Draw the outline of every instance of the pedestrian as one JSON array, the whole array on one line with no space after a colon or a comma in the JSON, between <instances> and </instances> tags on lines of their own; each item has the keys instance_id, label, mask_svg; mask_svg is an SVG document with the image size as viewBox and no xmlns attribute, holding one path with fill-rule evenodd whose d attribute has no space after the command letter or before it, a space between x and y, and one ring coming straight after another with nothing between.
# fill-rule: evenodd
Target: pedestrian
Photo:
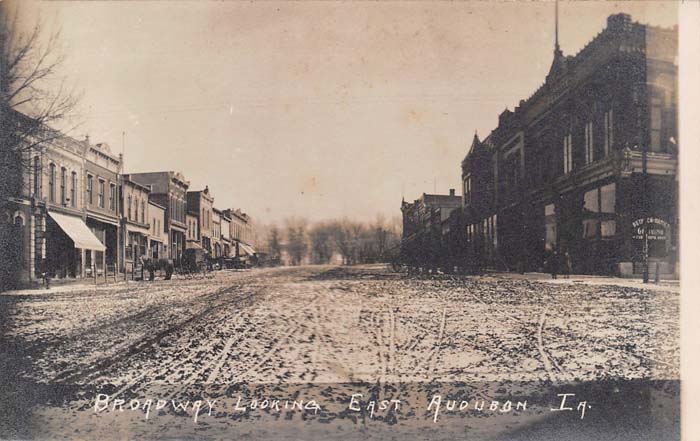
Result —
<instances>
[{"instance_id":1,"label":"pedestrian","mask_svg":"<svg viewBox=\"0 0 700 441\"><path fill-rule=\"evenodd\" d=\"M45 289L50 289L50 277L48 265L48 259L42 257L41 262L41 272L44 285Z\"/></svg>"},{"instance_id":2,"label":"pedestrian","mask_svg":"<svg viewBox=\"0 0 700 441\"><path fill-rule=\"evenodd\" d=\"M571 257L568 251L568 250L564 252L563 261L563 269L565 276L566 279L569 279L572 272L572 264Z\"/></svg>"},{"instance_id":3,"label":"pedestrian","mask_svg":"<svg viewBox=\"0 0 700 441\"><path fill-rule=\"evenodd\" d=\"M551 253L550 260L550 271L552 278L553 279L557 279L558 274L559 270L560 258L559 253L555 250Z\"/></svg>"}]
</instances>

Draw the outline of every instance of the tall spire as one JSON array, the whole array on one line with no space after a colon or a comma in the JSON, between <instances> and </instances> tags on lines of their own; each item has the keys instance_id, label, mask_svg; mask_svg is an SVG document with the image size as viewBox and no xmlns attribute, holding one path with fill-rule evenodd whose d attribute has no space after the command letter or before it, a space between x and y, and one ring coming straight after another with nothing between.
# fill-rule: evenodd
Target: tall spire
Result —
<instances>
[{"instance_id":1,"label":"tall spire","mask_svg":"<svg viewBox=\"0 0 700 441\"><path fill-rule=\"evenodd\" d=\"M558 20L559 16L558 12L558 0L554 0L555 4L555 44L552 64L549 72L547 76L547 81L556 77L565 69L566 60L565 59L559 45L559 31Z\"/></svg>"}]
</instances>

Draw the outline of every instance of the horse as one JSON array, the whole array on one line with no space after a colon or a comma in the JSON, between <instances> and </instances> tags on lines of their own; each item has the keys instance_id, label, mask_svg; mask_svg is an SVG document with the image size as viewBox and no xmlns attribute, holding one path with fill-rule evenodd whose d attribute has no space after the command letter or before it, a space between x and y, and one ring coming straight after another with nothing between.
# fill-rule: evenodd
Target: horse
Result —
<instances>
[{"instance_id":1,"label":"horse","mask_svg":"<svg viewBox=\"0 0 700 441\"><path fill-rule=\"evenodd\" d=\"M159 258L160 259L150 258L143 258L142 261L144 270L149 271L149 281L153 281L155 276L155 271L160 270L164 270L166 274L165 275L165 280L170 280L174 271L174 265L172 259Z\"/></svg>"}]
</instances>

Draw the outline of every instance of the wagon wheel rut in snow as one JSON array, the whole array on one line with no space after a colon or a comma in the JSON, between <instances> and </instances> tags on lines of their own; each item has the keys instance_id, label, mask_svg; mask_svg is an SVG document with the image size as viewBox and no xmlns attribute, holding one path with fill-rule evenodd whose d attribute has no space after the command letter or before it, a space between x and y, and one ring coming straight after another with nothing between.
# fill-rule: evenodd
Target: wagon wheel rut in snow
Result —
<instances>
[{"instance_id":1,"label":"wagon wheel rut in snow","mask_svg":"<svg viewBox=\"0 0 700 441\"><path fill-rule=\"evenodd\" d=\"M184 327L190 326L202 319L206 319L219 308L229 305L240 304L252 298L258 293L254 292L242 297L223 297L223 301L211 304L196 312L186 319L171 325L149 337L129 345L121 351L113 356L104 358L96 362L89 366L79 366L75 368L64 370L54 377L50 382L64 382L68 383L76 381L85 382L96 375L101 373L114 365L142 352L167 336L177 332ZM218 297L216 295L210 296L217 300L222 296L229 293L237 288L238 284L217 291Z\"/></svg>"},{"instance_id":2,"label":"wagon wheel rut in snow","mask_svg":"<svg viewBox=\"0 0 700 441\"><path fill-rule=\"evenodd\" d=\"M98 323L73 333L61 335L53 338L47 338L28 347L25 351L27 355L34 355L55 348L62 347L75 341L79 341L90 336L95 336L101 332L107 332L119 334L118 328L128 329L132 327L134 323L147 322L149 318L155 317L166 308L172 308L173 304L166 305L153 305L132 314L122 315L112 320ZM252 276L247 274L242 277L232 281L232 285L226 287L218 288L211 292L175 303L185 307L189 304L196 305L217 297L247 283ZM140 284L135 290L126 288L103 298L110 301L113 297L128 293L136 295L143 290L149 290L149 296L155 296L173 289L180 289L181 286L166 284L157 286L155 290L150 285ZM95 297L91 297L90 301L95 301Z\"/></svg>"},{"instance_id":3,"label":"wagon wheel rut in snow","mask_svg":"<svg viewBox=\"0 0 700 441\"><path fill-rule=\"evenodd\" d=\"M273 343L267 350L263 357L259 360L248 363L242 367L240 374L234 374L238 381L244 379L253 373L258 371L275 358L275 354L285 347L305 326L303 321L295 320L292 328L283 329L276 332L272 339ZM294 309L288 314L289 318L298 318L299 313L305 311L319 300L319 294L314 294L313 298L309 301ZM281 335L286 333L286 336Z\"/></svg>"}]
</instances>

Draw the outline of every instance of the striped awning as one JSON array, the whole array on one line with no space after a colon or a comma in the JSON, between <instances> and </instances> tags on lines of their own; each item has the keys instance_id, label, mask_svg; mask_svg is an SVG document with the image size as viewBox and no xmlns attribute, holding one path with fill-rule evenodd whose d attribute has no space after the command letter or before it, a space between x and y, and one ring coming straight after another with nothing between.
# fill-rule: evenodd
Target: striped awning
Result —
<instances>
[{"instance_id":1,"label":"striped awning","mask_svg":"<svg viewBox=\"0 0 700 441\"><path fill-rule=\"evenodd\" d=\"M106 249L105 245L99 240L80 217L72 216L49 211L50 216L58 225L70 238L74 243L74 247L78 249L85 249L99 251L105 251Z\"/></svg>"}]
</instances>

